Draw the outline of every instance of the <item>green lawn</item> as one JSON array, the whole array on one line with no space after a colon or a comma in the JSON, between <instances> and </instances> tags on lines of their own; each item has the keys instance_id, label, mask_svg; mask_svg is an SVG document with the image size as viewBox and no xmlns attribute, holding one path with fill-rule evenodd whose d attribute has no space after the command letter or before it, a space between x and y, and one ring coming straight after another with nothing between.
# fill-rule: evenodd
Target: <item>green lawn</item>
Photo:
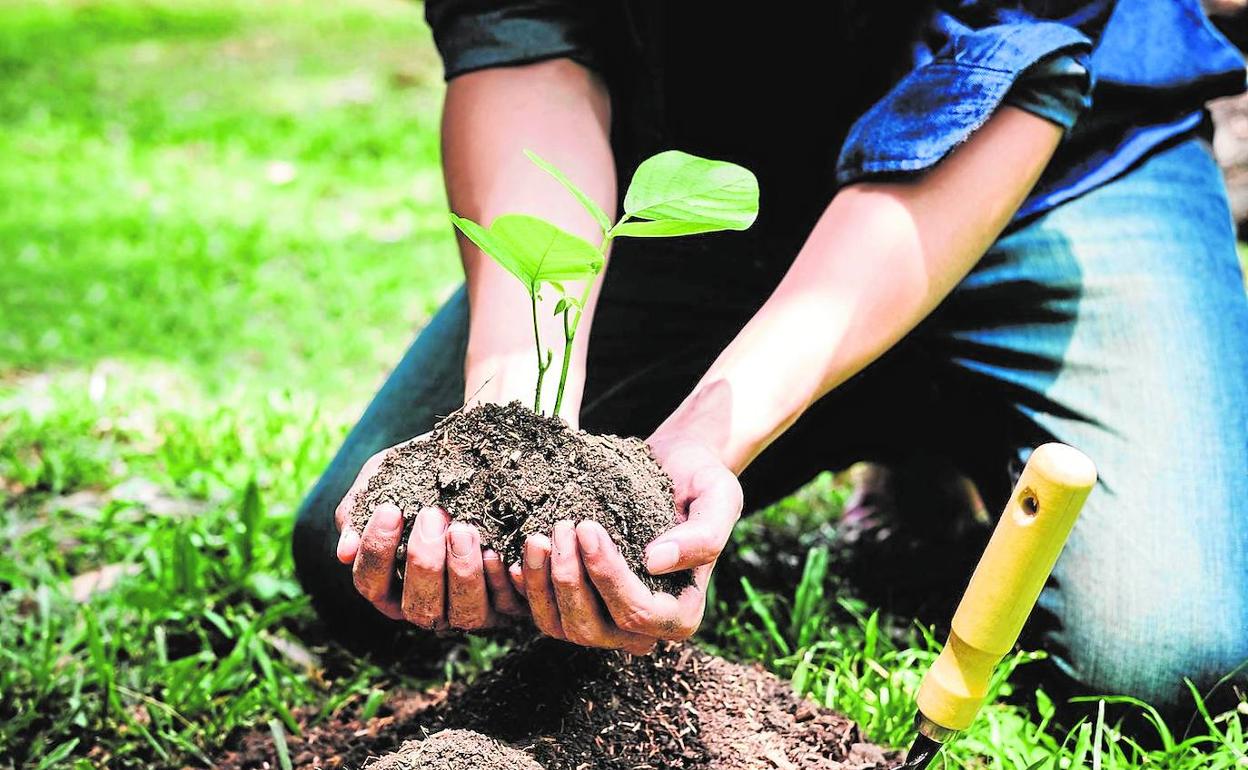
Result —
<instances>
[{"instance_id":1,"label":"green lawn","mask_svg":"<svg viewBox=\"0 0 1248 770\"><path fill-rule=\"evenodd\" d=\"M339 3L140 0L0 0L0 537L0 767L168 767L203 764L232 733L259 724L296 729L289 710L302 705L327 713L346 704L377 702L391 686L415 684L416 670L395 671L307 643L311 613L292 578L287 542L293 508L409 338L459 279L437 164L438 63L418 6L391 0L348 0ZM730 656L758 659L861 722L871 738L896 746L908 740L913 690L937 645L900 620L877 616L842 590L820 547L845 492L829 476L742 528L739 550L778 556L759 534L764 525L786 533L788 568L805 577L795 595L722 591L710 638ZM1021 769L1054 756L1060 767L1230 768L1247 766L1244 717L1233 712L1173 726L1145 753L1105 722L1056 728L1044 693L1015 691L958 744L950 764ZM424 675L469 677L497 648L477 640Z\"/></svg>"}]
</instances>

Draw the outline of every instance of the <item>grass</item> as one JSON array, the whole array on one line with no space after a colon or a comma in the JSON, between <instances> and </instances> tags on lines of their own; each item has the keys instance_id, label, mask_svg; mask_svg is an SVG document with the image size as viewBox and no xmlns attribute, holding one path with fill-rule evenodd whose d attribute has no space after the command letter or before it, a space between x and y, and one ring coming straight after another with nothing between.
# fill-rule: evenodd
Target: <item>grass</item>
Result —
<instances>
[{"instance_id":1,"label":"grass","mask_svg":"<svg viewBox=\"0 0 1248 770\"><path fill-rule=\"evenodd\" d=\"M0 0L0 492L0 767L177 767L207 763L221 743L244 728L295 733L297 706L323 714L351 705L375 712L390 687L412 683L419 671L385 669L307 640L311 611L292 579L287 542L294 507L410 336L459 279L437 166L438 66L418 7L390 0L333 3L180 0ZM908 740L914 688L938 646L924 631L871 611L840 588L821 545L845 491L827 476L745 526L737 541L743 564L764 559L787 565L797 589L777 591L746 575L747 586L723 586L707 639L731 655L762 661L812 695L857 719L873 739L897 746ZM1194 730L1156 720L1156 747L1140 748L1106 719L1058 729L1045 694L1020 691L990 708L950 755L951 765L1000 768L1231 768L1247 763L1243 716L1234 713L1203 716ZM488 642L473 639L437 667L440 677L467 677L498 651ZM1000 689L1010 691L1008 673L1037 656L1021 655L1004 669ZM774 533L793 532L779 552Z\"/></svg>"}]
</instances>

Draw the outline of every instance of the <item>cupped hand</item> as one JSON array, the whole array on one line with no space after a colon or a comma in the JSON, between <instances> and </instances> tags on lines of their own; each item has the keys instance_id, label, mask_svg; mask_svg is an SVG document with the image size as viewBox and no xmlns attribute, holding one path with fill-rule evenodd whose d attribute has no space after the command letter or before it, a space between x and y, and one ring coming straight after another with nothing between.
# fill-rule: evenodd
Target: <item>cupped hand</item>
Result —
<instances>
[{"instance_id":1,"label":"cupped hand","mask_svg":"<svg viewBox=\"0 0 1248 770\"><path fill-rule=\"evenodd\" d=\"M446 512L433 506L420 510L408 537L402 581L398 577L398 554L404 523L400 509L388 503L375 507L362 533L356 531L351 515L357 496L363 492L388 455L405 445L401 444L371 456L336 509L334 518L341 535L335 552L340 563L351 566L356 590L385 616L432 630L481 630L499 625L505 617L525 615L525 606L510 581L500 557L494 550L482 549L478 532L470 525L461 522L451 523ZM424 440L428 433L411 440Z\"/></svg>"},{"instance_id":2,"label":"cupped hand","mask_svg":"<svg viewBox=\"0 0 1248 770\"><path fill-rule=\"evenodd\" d=\"M693 571L694 584L677 595L651 591L629 567L605 530L594 521L559 522L549 538L535 534L526 540L522 565L513 566L509 573L517 589L525 594L534 623L544 634L585 646L618 649L640 654L650 651L658 640L681 640L690 637L699 627L705 610L706 590L714 565L742 511L742 490L737 478L711 448L691 434L668 432L652 436L649 442L662 468L673 478L679 524L648 545L645 564L652 575L666 574L688 569Z\"/></svg>"}]
</instances>

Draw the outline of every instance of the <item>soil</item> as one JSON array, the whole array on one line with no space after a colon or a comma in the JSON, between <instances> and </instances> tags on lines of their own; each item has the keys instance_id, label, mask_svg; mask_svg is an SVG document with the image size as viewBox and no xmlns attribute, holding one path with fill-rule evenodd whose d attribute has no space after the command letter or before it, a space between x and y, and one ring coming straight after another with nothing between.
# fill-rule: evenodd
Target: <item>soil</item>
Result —
<instances>
[{"instance_id":1,"label":"soil","mask_svg":"<svg viewBox=\"0 0 1248 770\"><path fill-rule=\"evenodd\" d=\"M507 405L483 404L442 419L427 438L403 445L388 455L353 506L352 521L360 531L378 504L395 503L405 517L404 543L421 508L440 505L454 520L476 525L484 547L497 551L509 565L520 559L524 539L531 534L550 534L558 520L594 520L603 525L633 569L651 589L676 593L691 584L690 572L651 577L643 567L644 547L677 522L671 481L658 465L644 441L610 435L596 435L573 429L560 419L538 415L515 401Z\"/></svg>"},{"instance_id":2,"label":"soil","mask_svg":"<svg viewBox=\"0 0 1248 770\"><path fill-rule=\"evenodd\" d=\"M707 654L691 644L669 644L647 658L575 647L541 638L507 654L473 684L428 694L395 696L380 716L364 723L345 713L287 738L294 767L355 768L365 764L371 770L417 767L456 770L507 768L557 770L880 770L898 761L898 755L863 742L854 723L796 695L787 683L757 667L744 666ZM248 770L278 766L268 730L249 734L215 766L230 770Z\"/></svg>"},{"instance_id":3,"label":"soil","mask_svg":"<svg viewBox=\"0 0 1248 770\"><path fill-rule=\"evenodd\" d=\"M366 766L369 770L462 770L469 768L476 770L542 770L542 766L523 751L511 747L497 740L469 730L450 729L433 734L422 740L407 741L396 751L369 762Z\"/></svg>"}]
</instances>

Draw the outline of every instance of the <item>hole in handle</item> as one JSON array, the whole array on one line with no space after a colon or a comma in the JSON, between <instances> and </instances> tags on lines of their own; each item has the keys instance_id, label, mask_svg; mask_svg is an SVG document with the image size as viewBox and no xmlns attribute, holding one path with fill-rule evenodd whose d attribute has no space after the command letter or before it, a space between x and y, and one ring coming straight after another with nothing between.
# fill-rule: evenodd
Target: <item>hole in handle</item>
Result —
<instances>
[{"instance_id":1,"label":"hole in handle","mask_svg":"<svg viewBox=\"0 0 1248 770\"><path fill-rule=\"evenodd\" d=\"M1022 493L1020 501L1023 512L1029 517L1034 517L1039 514L1040 504L1037 494L1031 489L1026 488Z\"/></svg>"}]
</instances>

